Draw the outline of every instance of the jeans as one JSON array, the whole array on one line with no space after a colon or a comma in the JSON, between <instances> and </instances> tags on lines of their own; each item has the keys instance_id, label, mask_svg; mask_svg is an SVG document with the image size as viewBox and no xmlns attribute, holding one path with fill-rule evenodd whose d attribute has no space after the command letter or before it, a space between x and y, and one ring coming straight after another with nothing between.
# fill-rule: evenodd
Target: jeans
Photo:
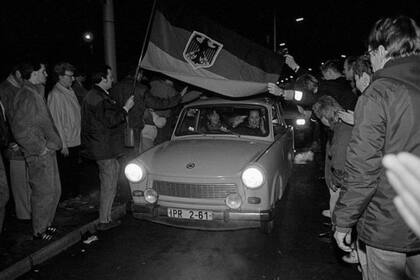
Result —
<instances>
[{"instance_id":1,"label":"jeans","mask_svg":"<svg viewBox=\"0 0 420 280\"><path fill-rule=\"evenodd\" d=\"M100 190L99 223L107 223L111 221L112 207L113 202L117 191L117 186L119 174L119 164L117 159L108 159L104 160L96 160L99 168Z\"/></svg>"},{"instance_id":2,"label":"jeans","mask_svg":"<svg viewBox=\"0 0 420 280\"><path fill-rule=\"evenodd\" d=\"M33 231L35 235L42 233L52 224L56 211L61 193L61 187L57 162L55 152L48 152L47 154L40 156L33 156L26 158L28 168L29 182L32 189L31 195L32 215L32 219Z\"/></svg>"},{"instance_id":3,"label":"jeans","mask_svg":"<svg viewBox=\"0 0 420 280\"><path fill-rule=\"evenodd\" d=\"M31 218L32 207L31 206L31 195L32 191L29 182L28 173L28 169L24 160L10 159L10 178L11 188L15 204L16 218L24 220L30 220Z\"/></svg>"},{"instance_id":4,"label":"jeans","mask_svg":"<svg viewBox=\"0 0 420 280\"><path fill-rule=\"evenodd\" d=\"M409 279L411 280L420 279L420 252L411 254L384 250L376 248L366 245L367 260L367 264L369 280L386 280Z\"/></svg>"}]
</instances>

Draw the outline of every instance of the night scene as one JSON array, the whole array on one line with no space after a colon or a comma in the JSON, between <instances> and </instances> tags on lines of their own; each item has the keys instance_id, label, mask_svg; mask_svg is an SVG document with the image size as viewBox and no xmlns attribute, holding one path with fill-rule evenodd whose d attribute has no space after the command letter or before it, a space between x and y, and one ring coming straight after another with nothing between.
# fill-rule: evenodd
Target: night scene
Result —
<instances>
[{"instance_id":1,"label":"night scene","mask_svg":"<svg viewBox=\"0 0 420 280\"><path fill-rule=\"evenodd\" d=\"M128 280L146 279L207 280L322 280L420 280L420 1L290 1L116 0L17 0L1 2L0 20L0 279L41 280L47 279Z\"/></svg>"}]
</instances>

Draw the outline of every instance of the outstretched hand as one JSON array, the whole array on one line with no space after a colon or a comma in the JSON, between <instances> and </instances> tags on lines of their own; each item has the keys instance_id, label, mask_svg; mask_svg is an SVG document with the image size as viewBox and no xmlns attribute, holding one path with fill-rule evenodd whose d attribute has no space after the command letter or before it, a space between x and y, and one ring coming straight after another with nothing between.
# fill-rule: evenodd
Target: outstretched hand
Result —
<instances>
[{"instance_id":1,"label":"outstretched hand","mask_svg":"<svg viewBox=\"0 0 420 280\"><path fill-rule=\"evenodd\" d=\"M398 195L394 199L394 203L399 213L410 228L420 237L420 158L412 154L405 152L403 152L396 155L390 154L386 155L383 159L382 162L386 169L386 175L391 185Z\"/></svg>"},{"instance_id":2,"label":"outstretched hand","mask_svg":"<svg viewBox=\"0 0 420 280\"><path fill-rule=\"evenodd\" d=\"M244 122L244 120L248 117L245 115L241 115L243 116L236 116L231 119L231 126L234 128L238 126L240 124Z\"/></svg>"},{"instance_id":3,"label":"outstretched hand","mask_svg":"<svg viewBox=\"0 0 420 280\"><path fill-rule=\"evenodd\" d=\"M188 89L188 84L187 87L186 85L180 93L181 98L183 96L187 93Z\"/></svg>"},{"instance_id":4,"label":"outstretched hand","mask_svg":"<svg viewBox=\"0 0 420 280\"><path fill-rule=\"evenodd\" d=\"M285 54L284 57L285 57L285 61L286 65L287 65L293 70L297 69L298 67L299 69L299 65L296 62L293 56L289 55L290 54Z\"/></svg>"},{"instance_id":5,"label":"outstretched hand","mask_svg":"<svg viewBox=\"0 0 420 280\"><path fill-rule=\"evenodd\" d=\"M274 95L277 96L283 96L284 94L284 90L279 87L279 86L274 83L268 83L267 88L267 89L269 93Z\"/></svg>"}]
</instances>

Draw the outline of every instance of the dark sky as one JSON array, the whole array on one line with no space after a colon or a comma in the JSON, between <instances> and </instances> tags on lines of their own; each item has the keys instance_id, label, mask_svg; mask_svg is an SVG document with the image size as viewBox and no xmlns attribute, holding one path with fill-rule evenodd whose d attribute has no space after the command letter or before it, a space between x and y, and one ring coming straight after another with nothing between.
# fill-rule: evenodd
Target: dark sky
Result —
<instances>
[{"instance_id":1,"label":"dark sky","mask_svg":"<svg viewBox=\"0 0 420 280\"><path fill-rule=\"evenodd\" d=\"M370 29L375 21L382 17L404 14L412 17L420 23L420 1L393 1L391 6L387 1L354 0L350 1L287 1L212 0L184 0L194 9L198 9L212 19L250 39L271 49L273 48L273 15L277 14L277 42L287 42L287 47L299 63L307 67L318 68L321 61L338 57L342 54L357 55L365 51L365 43ZM11 63L29 55L42 57L50 65L61 60L67 60L81 67L86 67L92 63L103 61L102 10L102 0L15 0L13 1L2 1L2 7L0 11L1 53L0 74L3 79ZM114 0L115 8L116 39L119 74L124 73L129 66L137 63L153 0ZM92 50L83 42L81 34L88 29L93 31L95 37ZM296 17L305 17L304 21L300 23L295 22Z\"/></svg>"}]
</instances>

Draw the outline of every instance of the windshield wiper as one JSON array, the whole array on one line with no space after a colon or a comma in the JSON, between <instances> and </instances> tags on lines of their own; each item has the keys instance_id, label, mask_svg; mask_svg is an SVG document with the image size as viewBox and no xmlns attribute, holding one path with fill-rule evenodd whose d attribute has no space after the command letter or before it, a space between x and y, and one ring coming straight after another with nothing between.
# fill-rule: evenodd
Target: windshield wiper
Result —
<instances>
[{"instance_id":1,"label":"windshield wiper","mask_svg":"<svg viewBox=\"0 0 420 280\"><path fill-rule=\"evenodd\" d=\"M234 135L240 137L241 137L241 134L238 133L228 129L224 127L219 130L223 132L226 134Z\"/></svg>"}]
</instances>

